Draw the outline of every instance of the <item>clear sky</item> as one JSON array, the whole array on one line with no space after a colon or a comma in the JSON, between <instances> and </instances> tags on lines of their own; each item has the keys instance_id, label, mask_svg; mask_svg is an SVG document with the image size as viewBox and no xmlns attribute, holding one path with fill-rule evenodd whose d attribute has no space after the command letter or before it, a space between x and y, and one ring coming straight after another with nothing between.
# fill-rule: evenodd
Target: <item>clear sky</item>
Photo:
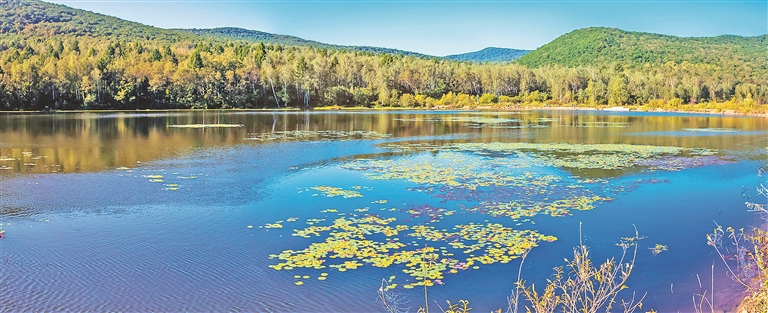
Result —
<instances>
[{"instance_id":1,"label":"clear sky","mask_svg":"<svg viewBox=\"0 0 768 313\"><path fill-rule=\"evenodd\" d=\"M587 1L485 0L364 0L360 1L340 0L137 0L55 0L50 1L163 28L205 28L231 26L295 36L331 44L376 46L394 48L439 56L474 51L490 46L523 49L534 49L570 31L584 27L601 26L681 36L713 36L725 34L752 36L768 33L768 0L719 1L659 0L606 1L600 0Z\"/></svg>"}]
</instances>

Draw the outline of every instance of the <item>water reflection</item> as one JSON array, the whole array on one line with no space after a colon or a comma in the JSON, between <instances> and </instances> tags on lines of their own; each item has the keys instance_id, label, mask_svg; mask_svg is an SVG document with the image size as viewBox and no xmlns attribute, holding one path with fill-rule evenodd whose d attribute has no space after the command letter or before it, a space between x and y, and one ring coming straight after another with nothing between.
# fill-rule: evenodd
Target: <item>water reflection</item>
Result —
<instances>
[{"instance_id":1,"label":"water reflection","mask_svg":"<svg viewBox=\"0 0 768 313\"><path fill-rule=\"evenodd\" d=\"M355 214L378 214L410 227L426 220L437 229L492 221L508 228L533 229L560 239L535 249L523 275L539 286L580 241L580 224L584 221L584 242L593 248L595 259L606 259L619 249L613 244L634 225L649 239L638 257L638 273L630 284L635 292L649 292L647 306L666 312L690 308L690 294L700 291L694 275L709 272L713 255L703 236L712 231L712 220L723 225L748 225L755 219L743 206L755 183L753 169L758 162L747 162L735 151L759 150L765 159L766 119L710 116L547 111L513 112L255 112L209 111L156 113L87 113L44 115L0 115L0 166L8 167L0 179L0 221L8 231L1 259L10 297L0 297L0 307L87 311L190 311L265 310L311 312L318 310L368 312L379 308L372 301L383 277L397 276L398 284L413 283L400 269L368 266L320 281L314 269L289 273L273 270L270 255L309 246L318 240L292 236L293 228L302 229L315 219L351 218ZM507 265L491 264L445 281L446 285L429 291L433 299L470 299L478 312L501 308L518 271L514 261ZM728 162L694 168L689 153L658 153L657 157L608 158L630 153L626 147L585 164L600 163L605 168L568 168L557 161L595 156L584 147L544 147L547 143L592 144L628 143L669 147L707 148L739 158L716 155L712 159ZM612 197L589 211L571 210L573 217L540 213L517 221L511 215L521 205L583 199L575 204L586 204L592 194ZM279 140L244 140L258 134L276 134L293 132L344 134L370 132L391 135L375 141L352 140L351 136L326 136L323 143L286 141L319 140L291 135ZM359 191L364 197L327 197L313 194L327 186ZM172 128L179 124L243 124L237 128ZM25 173L102 171L123 166L133 168L82 174L29 175ZM645 170L679 160L687 170ZM659 242L670 249L656 257L646 248ZM715 280L722 291L732 281L721 273ZM299 288L292 277L297 275L315 275ZM259 227L294 218L284 229ZM423 298L421 291L398 289L416 301ZM538 145L491 144L487 142L528 142ZM403 233L401 241L422 245ZM424 143L425 149L402 149ZM413 181L431 177L431 183L417 183ZM673 282L677 296L666 291ZM530 162L535 156L544 166ZM136 162L156 161L139 167ZM709 132L685 130L708 128Z\"/></svg>"},{"instance_id":2,"label":"water reflection","mask_svg":"<svg viewBox=\"0 0 768 313\"><path fill-rule=\"evenodd\" d=\"M297 131L368 131L391 135L391 138L440 136L454 134L475 134L480 136L479 142L505 142L524 141L538 143L558 142L569 143L620 143L688 147L702 147L724 150L742 149L744 145L765 146L768 119L759 118L705 115L632 114L617 115L594 112L542 111L506 112L404 111L382 112L276 112L195 111L189 112L121 113L0 114L0 175L12 173L56 173L100 171L180 155L201 147L215 147L248 144L259 145L265 142L243 140L255 134ZM245 127L231 128L172 128L168 126L187 124L241 124ZM696 132L689 136L690 130L702 128L729 129L734 131L724 132ZM658 136L659 132L674 135Z\"/></svg>"}]
</instances>

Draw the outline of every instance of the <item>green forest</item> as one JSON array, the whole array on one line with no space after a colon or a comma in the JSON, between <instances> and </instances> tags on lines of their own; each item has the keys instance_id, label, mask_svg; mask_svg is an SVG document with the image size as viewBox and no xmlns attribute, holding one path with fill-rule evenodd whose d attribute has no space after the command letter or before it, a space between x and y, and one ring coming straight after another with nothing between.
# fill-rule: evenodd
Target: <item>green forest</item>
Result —
<instances>
[{"instance_id":1,"label":"green forest","mask_svg":"<svg viewBox=\"0 0 768 313\"><path fill-rule=\"evenodd\" d=\"M353 107L412 107L435 108L542 106L636 106L647 108L736 110L743 112L765 112L768 99L768 58L765 52L767 36L748 37L726 36L707 38L685 38L602 28L591 28L572 31L513 62L501 63L460 62L438 57L316 46L257 42L256 39L200 35L200 31L161 29L80 10L33 0L4 0L0 17L0 110L247 108L308 108L324 106Z\"/></svg>"}]
</instances>

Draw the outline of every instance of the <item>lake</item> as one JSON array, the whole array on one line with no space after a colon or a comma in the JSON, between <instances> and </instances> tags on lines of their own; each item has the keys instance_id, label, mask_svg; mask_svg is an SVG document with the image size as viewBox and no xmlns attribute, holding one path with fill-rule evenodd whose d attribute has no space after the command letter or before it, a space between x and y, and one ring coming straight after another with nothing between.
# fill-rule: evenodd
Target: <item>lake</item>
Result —
<instances>
[{"instance_id":1,"label":"lake","mask_svg":"<svg viewBox=\"0 0 768 313\"><path fill-rule=\"evenodd\" d=\"M621 256L620 238L634 236L634 226L644 239L639 242L636 267L621 298L647 293L643 310L692 312L691 296L700 290L697 276L709 287L713 261L717 308L733 308L738 286L725 275L725 268L705 238L717 225L747 227L762 223L743 203L757 200L758 168L766 165L768 119L713 115L583 111L470 112L466 111L296 112L199 111L195 112L121 112L0 115L0 221L7 237L0 240L0 311L223 311L364 312L383 311L376 298L383 281L414 311L424 304L424 283L431 301L467 299L477 313L506 307L524 249L532 247L522 269L522 278L541 287L581 241L590 248L594 263ZM649 248L661 243L668 249L655 255Z\"/></svg>"}]
</instances>

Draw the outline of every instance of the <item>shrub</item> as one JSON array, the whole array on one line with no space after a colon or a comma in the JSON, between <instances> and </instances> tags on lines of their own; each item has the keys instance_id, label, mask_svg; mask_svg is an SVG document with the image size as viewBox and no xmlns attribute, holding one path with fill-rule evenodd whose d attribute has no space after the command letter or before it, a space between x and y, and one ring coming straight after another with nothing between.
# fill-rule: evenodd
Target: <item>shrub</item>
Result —
<instances>
[{"instance_id":1,"label":"shrub","mask_svg":"<svg viewBox=\"0 0 768 313\"><path fill-rule=\"evenodd\" d=\"M416 98L411 94L406 93L401 96L399 102L400 106L405 107L413 107L416 103Z\"/></svg>"},{"instance_id":2,"label":"shrub","mask_svg":"<svg viewBox=\"0 0 768 313\"><path fill-rule=\"evenodd\" d=\"M499 99L496 95L492 94L483 94L479 99L478 103L482 105L485 104L493 104L498 103Z\"/></svg>"},{"instance_id":3,"label":"shrub","mask_svg":"<svg viewBox=\"0 0 768 313\"><path fill-rule=\"evenodd\" d=\"M465 94L459 94L455 99L455 106L460 107L472 107L476 105L476 103L473 97L469 95Z\"/></svg>"},{"instance_id":4,"label":"shrub","mask_svg":"<svg viewBox=\"0 0 768 313\"><path fill-rule=\"evenodd\" d=\"M541 92L537 90L530 93L526 96L525 97L525 102L543 102L547 100L548 98L548 94L544 93Z\"/></svg>"}]
</instances>

